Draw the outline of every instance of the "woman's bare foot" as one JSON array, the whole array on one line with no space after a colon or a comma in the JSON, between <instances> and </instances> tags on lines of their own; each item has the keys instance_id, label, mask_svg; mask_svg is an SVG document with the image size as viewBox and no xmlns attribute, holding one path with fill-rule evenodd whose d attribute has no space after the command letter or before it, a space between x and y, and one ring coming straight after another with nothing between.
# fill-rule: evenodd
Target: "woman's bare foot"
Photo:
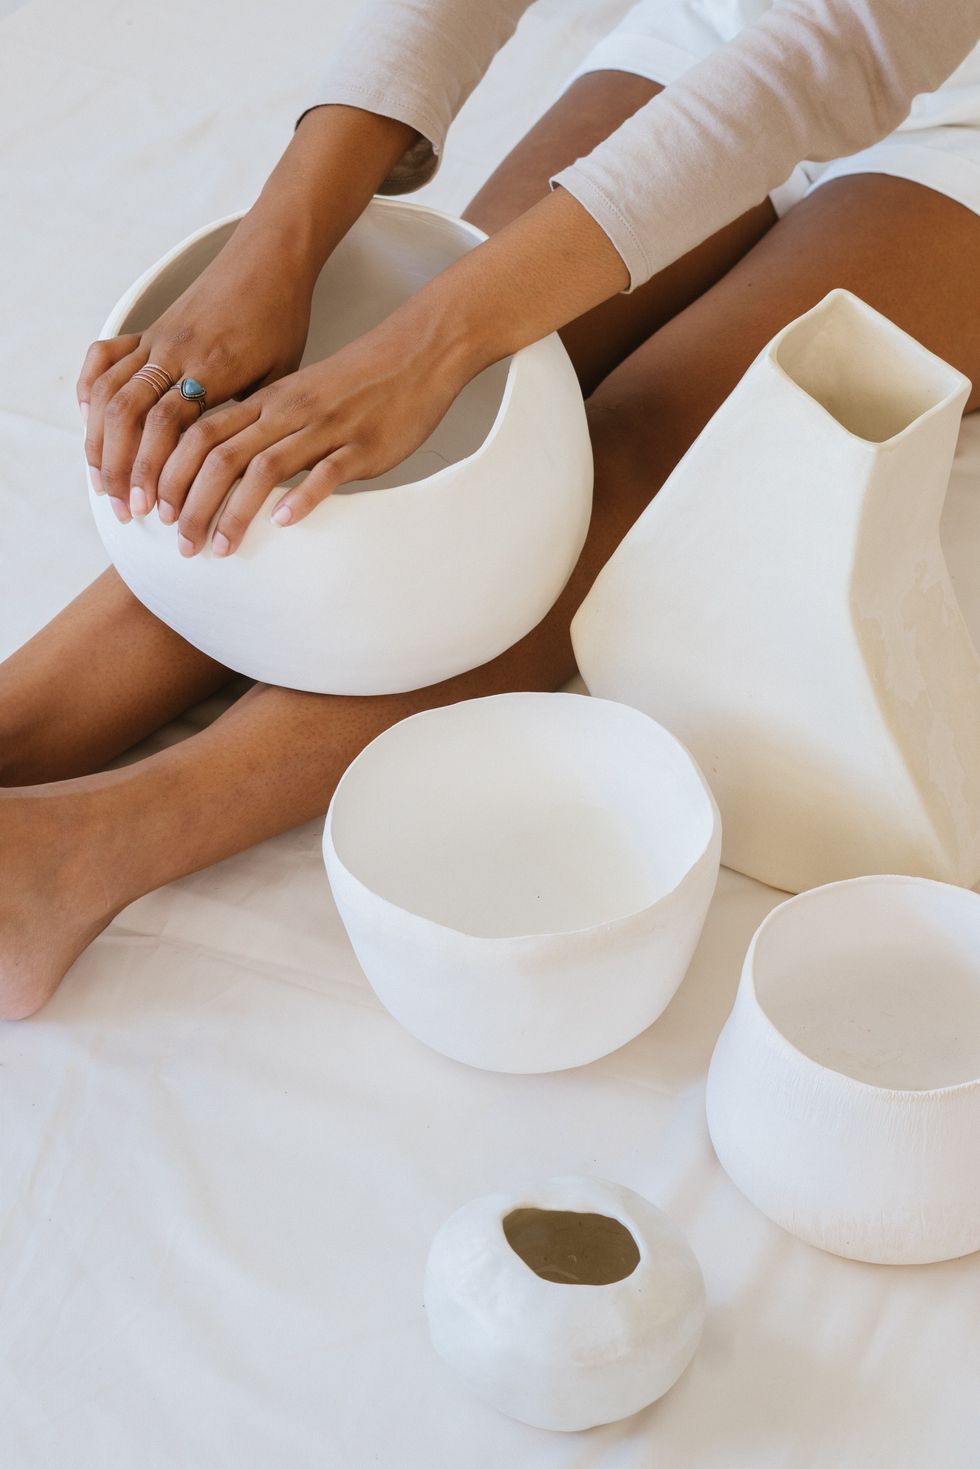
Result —
<instances>
[{"instance_id":1,"label":"woman's bare foot","mask_svg":"<svg viewBox=\"0 0 980 1469\"><path fill-rule=\"evenodd\" d=\"M25 1019L41 1008L52 995L75 960L131 898L120 892L107 846L87 802L60 790L58 785L43 785L11 790L0 790L0 1020Z\"/></svg>"}]
</instances>

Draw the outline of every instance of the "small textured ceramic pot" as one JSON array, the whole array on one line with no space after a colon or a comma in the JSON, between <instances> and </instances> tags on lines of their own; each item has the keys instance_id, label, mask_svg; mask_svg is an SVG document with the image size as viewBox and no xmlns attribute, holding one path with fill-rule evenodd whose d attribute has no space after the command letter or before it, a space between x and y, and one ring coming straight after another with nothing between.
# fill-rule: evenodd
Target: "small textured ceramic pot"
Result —
<instances>
[{"instance_id":1,"label":"small textured ceramic pot","mask_svg":"<svg viewBox=\"0 0 980 1469\"><path fill-rule=\"evenodd\" d=\"M677 1380L695 1354L705 1319L705 1291L700 1267L682 1232L659 1209L629 1189L596 1178L558 1177L519 1192L495 1194L470 1202L450 1217L434 1237L426 1268L425 1305L434 1348L470 1389L502 1413L543 1429L574 1431L626 1417L661 1397Z\"/></svg>"},{"instance_id":2,"label":"small textured ceramic pot","mask_svg":"<svg viewBox=\"0 0 980 1469\"><path fill-rule=\"evenodd\" d=\"M712 1142L724 1169L744 1194L775 1222L808 1242L842 1256L879 1263L921 1263L957 1257L980 1249L980 895L958 887L902 876L870 876L815 888L778 906L763 921L748 950L734 1008L719 1038L707 1078L707 1113Z\"/></svg>"},{"instance_id":3,"label":"small textured ceramic pot","mask_svg":"<svg viewBox=\"0 0 980 1469\"><path fill-rule=\"evenodd\" d=\"M162 525L155 513L121 526L105 497L89 496L103 544L124 582L153 613L198 648L240 674L287 687L338 694L374 694L420 688L485 663L522 638L547 613L567 581L584 542L591 513L592 455L582 395L570 359L556 333L485 369L465 387L428 439L409 458L379 477L343 486L295 527L279 528L269 517L282 488L273 491L232 557L215 558L208 545L193 559L178 555L175 528ZM304 364L323 359L372 328L434 275L486 238L483 232L466 222L414 202L375 197L333 252L317 282ZM164 256L123 296L102 328L104 338L141 329L158 316L206 267L230 237L238 215L208 226Z\"/></svg>"},{"instance_id":4,"label":"small textured ceramic pot","mask_svg":"<svg viewBox=\"0 0 980 1469\"><path fill-rule=\"evenodd\" d=\"M383 732L347 767L327 812L322 849L333 895L361 966L385 1006L416 1037L454 1059L501 1072L549 1071L584 1064L621 1046L655 1021L672 997L689 965L717 879L721 835L717 808L703 777L683 747L651 718L621 704L565 693L513 693L466 701L416 714Z\"/></svg>"}]
</instances>

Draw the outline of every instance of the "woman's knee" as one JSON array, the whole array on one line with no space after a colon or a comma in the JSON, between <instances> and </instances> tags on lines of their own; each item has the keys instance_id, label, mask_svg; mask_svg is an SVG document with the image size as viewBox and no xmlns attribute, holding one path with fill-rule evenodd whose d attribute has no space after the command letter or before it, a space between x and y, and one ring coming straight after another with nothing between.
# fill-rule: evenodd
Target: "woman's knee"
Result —
<instances>
[{"instance_id":1,"label":"woman's knee","mask_svg":"<svg viewBox=\"0 0 980 1469\"><path fill-rule=\"evenodd\" d=\"M662 370L658 354L651 349L636 351L599 384L585 401L598 483L613 479L631 499L636 497L629 487L631 480L648 500L662 484L717 406L718 393L704 382L680 369L675 373Z\"/></svg>"}]
</instances>

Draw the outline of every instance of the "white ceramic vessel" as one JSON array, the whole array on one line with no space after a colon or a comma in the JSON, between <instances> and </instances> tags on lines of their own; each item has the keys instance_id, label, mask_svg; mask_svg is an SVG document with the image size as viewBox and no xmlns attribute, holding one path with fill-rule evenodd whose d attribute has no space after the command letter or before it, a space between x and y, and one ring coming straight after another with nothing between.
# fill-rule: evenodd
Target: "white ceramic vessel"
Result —
<instances>
[{"instance_id":1,"label":"white ceramic vessel","mask_svg":"<svg viewBox=\"0 0 980 1469\"><path fill-rule=\"evenodd\" d=\"M700 1267L682 1232L658 1209L631 1190L598 1179L572 1176L552 1179L519 1191L490 1195L467 1204L448 1219L434 1238L425 1273L425 1305L435 1350L475 1393L506 1415L541 1428L574 1431L626 1417L662 1396L685 1370L697 1347L705 1319L705 1291Z\"/></svg>"},{"instance_id":2,"label":"white ceramic vessel","mask_svg":"<svg viewBox=\"0 0 980 1469\"><path fill-rule=\"evenodd\" d=\"M337 907L365 973L385 1006L412 1034L453 1059L499 1071L548 1071L582 1064L616 1049L651 1024L672 998L690 962L716 882L721 841L717 808L700 771L674 737L636 709L576 694L512 693L463 702L417 714L383 732L349 765L332 799L324 827L323 855Z\"/></svg>"},{"instance_id":3,"label":"white ceramic vessel","mask_svg":"<svg viewBox=\"0 0 980 1469\"><path fill-rule=\"evenodd\" d=\"M903 876L868 876L811 890L776 907L758 928L747 955L734 1007L718 1041L707 1078L707 1113L712 1142L723 1166L741 1191L776 1223L810 1243L840 1255L880 1263L920 1263L957 1257L980 1249L980 896L959 887Z\"/></svg>"},{"instance_id":4,"label":"white ceramic vessel","mask_svg":"<svg viewBox=\"0 0 980 1469\"><path fill-rule=\"evenodd\" d=\"M582 396L567 353L556 333L487 368L469 383L425 443L402 463L375 479L348 484L320 505L302 525L281 530L269 518L281 490L273 491L234 557L216 559L208 546L193 559L178 555L174 528L162 526L155 514L121 526L104 498L89 492L97 527L117 571L140 600L191 643L241 674L280 685L341 695L394 692L432 684L495 657L536 625L559 596L584 543L591 510L592 456ZM438 272L486 238L477 227L420 204L375 197L333 253L317 282L304 363L322 359L371 328ZM101 334L106 337L141 329L159 315L212 260L234 229L237 215L208 226L170 251L133 286L111 312Z\"/></svg>"},{"instance_id":5,"label":"white ceramic vessel","mask_svg":"<svg viewBox=\"0 0 980 1469\"><path fill-rule=\"evenodd\" d=\"M665 724L688 746L713 787L725 826L724 863L789 892L868 872L912 873L973 886L980 878L980 665L952 587L939 538L939 522L969 380L854 296L839 289L772 338L600 573L572 623L579 668L593 693L634 704Z\"/></svg>"}]
</instances>

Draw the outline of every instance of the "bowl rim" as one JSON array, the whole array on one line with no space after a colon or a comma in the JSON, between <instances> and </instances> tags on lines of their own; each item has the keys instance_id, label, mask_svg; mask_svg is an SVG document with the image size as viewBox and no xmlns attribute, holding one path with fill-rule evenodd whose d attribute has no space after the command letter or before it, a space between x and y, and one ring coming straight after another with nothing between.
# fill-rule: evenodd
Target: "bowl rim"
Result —
<instances>
[{"instance_id":1,"label":"bowl rim","mask_svg":"<svg viewBox=\"0 0 980 1469\"><path fill-rule=\"evenodd\" d=\"M834 1086L843 1083L865 1095L905 1101L931 1102L980 1091L980 1076L938 1087L912 1088L879 1086L819 1061L802 1050L778 1027L761 1002L756 987L756 964L759 945L769 929L781 920L785 910L804 904L815 895L834 889L867 885L890 886L908 885L931 889L951 890L973 898L980 904L980 895L971 889L906 873L866 874L819 885L788 897L771 909L756 929L745 956L736 1001L743 998L753 1019L761 1022L768 1041L787 1056L795 1065L833 1079Z\"/></svg>"},{"instance_id":2,"label":"bowl rim","mask_svg":"<svg viewBox=\"0 0 980 1469\"><path fill-rule=\"evenodd\" d=\"M532 356L540 355L542 349L553 352L556 345L566 351L557 332L553 332L509 354L506 376L495 416L484 438L471 453L418 480L413 480L372 492L388 495L398 491L408 494L424 486L426 490L441 488L447 479L455 479L462 466L472 464L487 453L500 433L517 387L527 378ZM241 220L247 211L241 208L199 227L174 245L147 268L127 289L108 313L99 334L100 341L118 335L124 320L162 273L196 244L226 227ZM477 226L447 211L414 201L374 194L350 230L368 210L408 211L427 215L471 236L477 245L490 237ZM284 487L279 484L269 494Z\"/></svg>"},{"instance_id":3,"label":"bowl rim","mask_svg":"<svg viewBox=\"0 0 980 1469\"><path fill-rule=\"evenodd\" d=\"M324 819L322 847L328 874L331 857L343 871L349 881L378 901L415 923L439 932L450 933L475 946L531 947L546 942L574 941L587 934L602 933L628 926L671 899L711 857L713 848L720 857L721 839L721 819L719 809L706 778L689 750L671 731L642 711L619 701L563 690L548 692L518 690L486 695L418 711L391 725L370 741L346 767L336 786ZM438 715L445 710L489 701L541 699L553 700L557 698L590 700L595 704L611 705L651 724L675 746L685 760L705 800L710 822L704 842L676 882L657 896L652 902L600 922L576 928L534 931L530 933L495 935L475 934L407 908L378 891L351 869L341 856L333 836L333 821L337 804L347 778L375 744L395 729L412 721Z\"/></svg>"}]
</instances>

